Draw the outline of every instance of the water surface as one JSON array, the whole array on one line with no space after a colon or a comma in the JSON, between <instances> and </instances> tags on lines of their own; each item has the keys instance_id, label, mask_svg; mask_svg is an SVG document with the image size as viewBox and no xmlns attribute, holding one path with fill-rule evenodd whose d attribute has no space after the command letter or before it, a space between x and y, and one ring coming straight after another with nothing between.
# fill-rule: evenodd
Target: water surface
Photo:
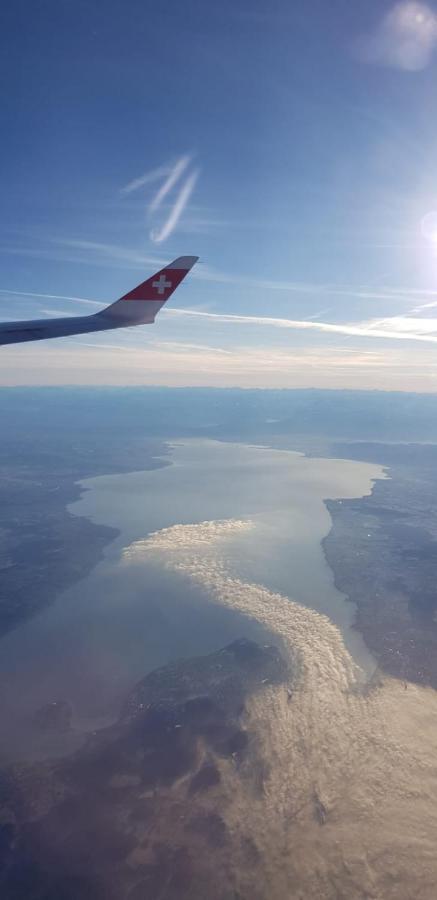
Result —
<instances>
[{"instance_id":1,"label":"water surface","mask_svg":"<svg viewBox=\"0 0 437 900\"><path fill-rule=\"evenodd\" d=\"M147 672L178 657L209 652L240 636L269 639L260 626L238 613L211 602L207 593L181 574L169 572L149 559L131 568L119 562L124 547L150 533L169 526L221 519L252 519L255 528L235 535L229 544L227 562L231 573L243 580L260 583L328 615L341 629L348 649L366 673L376 666L358 633L352 628L355 609L336 588L320 544L332 524L323 499L361 496L370 491L372 479L383 476L380 467L348 460L310 459L298 453L205 440L186 440L171 447L172 465L161 469L88 479L82 483L83 496L69 507L71 513L119 529L119 536L107 546L104 559L87 577L59 595L56 603L2 640L0 707L3 722L8 721L1 740L0 751L5 754L37 756L65 752L80 742L84 732L113 720L129 688ZM40 734L33 725L33 715L40 705L58 699L68 699L73 709L73 730L67 735Z\"/></svg>"}]
</instances>

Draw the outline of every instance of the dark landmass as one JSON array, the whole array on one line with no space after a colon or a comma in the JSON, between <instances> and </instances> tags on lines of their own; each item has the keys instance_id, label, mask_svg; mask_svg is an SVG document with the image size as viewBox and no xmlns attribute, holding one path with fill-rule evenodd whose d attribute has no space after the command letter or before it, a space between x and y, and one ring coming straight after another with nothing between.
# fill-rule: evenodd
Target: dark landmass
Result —
<instances>
[{"instance_id":1,"label":"dark landmass","mask_svg":"<svg viewBox=\"0 0 437 900\"><path fill-rule=\"evenodd\" d=\"M437 687L437 445L428 444L341 443L332 446L331 455L349 459L365 460L387 466L389 479L376 482L372 495L360 499L326 502L334 524L324 543L325 556L334 573L336 585L357 605L356 625L383 670L401 679Z\"/></svg>"},{"instance_id":2,"label":"dark landmass","mask_svg":"<svg viewBox=\"0 0 437 900\"><path fill-rule=\"evenodd\" d=\"M335 573L337 585L358 604L357 626L384 668L403 677L435 684L435 598L436 444L408 443L413 435L416 442L437 440L437 396L378 392L298 390L283 391L142 388L134 389L41 388L0 390L0 411L3 433L0 449L0 636L51 602L61 589L87 574L102 557L104 546L117 535L114 530L68 514L65 506L79 497L78 480L95 475L125 472L165 465L165 439L187 436L206 436L223 440L251 441L317 455L361 459L389 466L391 481L377 483L370 499L329 504L335 527L325 544L326 556Z\"/></svg>"},{"instance_id":3,"label":"dark landmass","mask_svg":"<svg viewBox=\"0 0 437 900\"><path fill-rule=\"evenodd\" d=\"M71 726L72 710L71 704L65 700L57 700L45 704L36 711L35 718L35 725L40 731L57 732L63 732L69 730Z\"/></svg>"},{"instance_id":4,"label":"dark landmass","mask_svg":"<svg viewBox=\"0 0 437 900\"><path fill-rule=\"evenodd\" d=\"M116 531L70 515L65 506L80 496L79 480L96 475L144 470L167 464L165 440L187 436L251 442L323 456L370 461L387 467L391 479L377 482L370 498L327 502L334 524L323 546L338 587L357 605L356 625L384 671L404 680L437 687L437 445L437 397L369 392L169 390L22 389L0 391L2 442L0 449L0 635L54 600L61 589L90 572ZM295 692L278 650L239 640L221 652L173 664L150 674L132 692L116 725L94 734L74 757L0 770L0 897L5 900L263 900L271 894L273 868L266 867L259 836L254 841L247 820L258 799L268 797L277 732L270 753L261 752L263 719L257 693L283 682L285 709ZM70 708L61 698L39 709L34 725L54 735L69 728ZM330 801L314 779L308 806L311 821L328 840L333 826ZM293 844L270 848L275 872L298 843L302 825L297 821ZM306 851L321 864L320 847L311 830ZM362 841L353 855L350 872L362 857ZM250 716L249 698L254 695L257 720ZM334 853L344 838L339 830ZM432 443L408 443L411 438Z\"/></svg>"},{"instance_id":5,"label":"dark landmass","mask_svg":"<svg viewBox=\"0 0 437 900\"><path fill-rule=\"evenodd\" d=\"M340 420L348 421L352 401L347 392L273 391L143 388L8 388L0 390L0 418L2 425L2 440L0 446L0 637L51 603L62 590L88 574L102 558L105 546L118 535L116 530L69 514L66 507L80 496L78 481L93 476L151 469L167 464L165 440L185 436L203 436L231 440L285 440L285 435L305 427L312 432L319 415L326 424L336 401ZM427 398L418 399L416 414L422 420L430 402ZM368 394L368 403L381 405L376 394ZM399 394L398 404L404 410L405 402Z\"/></svg>"},{"instance_id":6,"label":"dark landmass","mask_svg":"<svg viewBox=\"0 0 437 900\"><path fill-rule=\"evenodd\" d=\"M437 441L437 397L433 395L355 391L175 389L157 388L11 388L0 390L1 441L0 452L0 635L42 609L65 587L88 574L101 558L105 545L116 536L115 530L69 514L65 506L80 496L78 480L97 475L165 466L166 439L198 436L255 443L301 451L312 456L334 456L375 462L389 467L391 480L377 483L370 499L329 504L335 526L324 547L338 586L358 605L357 625L382 666L391 674L435 684L435 599L436 444L408 441Z\"/></svg>"},{"instance_id":7,"label":"dark landmass","mask_svg":"<svg viewBox=\"0 0 437 900\"><path fill-rule=\"evenodd\" d=\"M262 437L266 440L277 437L314 436L330 440L395 441L437 441L437 394L418 394L401 392L324 390L310 389L286 390L187 388L109 388L101 387L39 388L0 388L0 415L4 435L16 435L26 441L36 436L71 434L92 436L104 434L110 439L124 433L131 436L164 438L201 435L219 439L251 440Z\"/></svg>"},{"instance_id":8,"label":"dark landmass","mask_svg":"<svg viewBox=\"0 0 437 900\"><path fill-rule=\"evenodd\" d=\"M258 850L250 837L236 839L226 815L229 793L226 783L230 776L244 781L244 791L262 791L262 774L268 763L261 759L256 738L245 726L245 705L250 694L290 680L289 670L276 647L240 640L209 656L180 661L149 674L130 694L117 724L90 737L88 745L66 760L0 771L0 895L3 900L127 900L257 900L262 896L257 881ZM238 875L244 867L251 889L243 895L238 887Z\"/></svg>"},{"instance_id":9,"label":"dark landmass","mask_svg":"<svg viewBox=\"0 0 437 900\"><path fill-rule=\"evenodd\" d=\"M53 432L53 421L50 428L22 436L3 434L0 449L0 636L19 624L52 602L60 591L89 573L102 558L104 547L119 534L115 529L94 524L86 518L72 515L65 508L80 497L81 489L77 482L82 479L99 475L157 468L168 464L165 460L166 448L162 442L133 435L82 433L76 434L71 428L65 433Z\"/></svg>"}]
</instances>

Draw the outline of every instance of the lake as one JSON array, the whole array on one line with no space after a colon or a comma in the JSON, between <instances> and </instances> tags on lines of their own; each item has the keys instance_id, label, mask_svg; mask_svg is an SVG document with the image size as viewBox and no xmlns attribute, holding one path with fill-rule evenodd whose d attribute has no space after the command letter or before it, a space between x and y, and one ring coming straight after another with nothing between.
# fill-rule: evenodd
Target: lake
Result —
<instances>
[{"instance_id":1,"label":"lake","mask_svg":"<svg viewBox=\"0 0 437 900\"><path fill-rule=\"evenodd\" d=\"M362 496L370 491L373 479L385 476L379 466L354 461L310 458L291 451L206 440L184 440L170 445L170 465L159 469L89 479L81 483L83 496L69 507L71 513L119 529L119 536L106 547L104 559L89 575L60 594L55 604L2 639L0 713L4 724L0 750L3 756L33 758L65 753L80 745L85 733L113 721L130 687L149 671L176 658L210 652L241 636L267 641L270 635L258 623L213 601L206 590L182 574L165 568L151 557L130 567L120 560L124 549L153 532L178 524L194 524L206 521L242 519L253 522L251 530L233 533L227 548L228 571L243 581L256 582L325 614L341 629L347 648L367 676L376 665L353 625L355 609L335 587L332 573L326 562L320 542L330 530L330 517L323 500ZM35 711L44 704L60 699L70 702L73 712L73 730L64 734L43 733L34 726Z\"/></svg>"}]
</instances>

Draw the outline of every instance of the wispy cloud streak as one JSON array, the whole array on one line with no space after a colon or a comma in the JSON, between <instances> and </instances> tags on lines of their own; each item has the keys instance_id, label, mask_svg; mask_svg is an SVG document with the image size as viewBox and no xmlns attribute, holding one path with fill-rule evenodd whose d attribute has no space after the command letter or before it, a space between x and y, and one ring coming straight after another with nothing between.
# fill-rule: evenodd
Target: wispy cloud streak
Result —
<instances>
[{"instance_id":1,"label":"wispy cloud streak","mask_svg":"<svg viewBox=\"0 0 437 900\"><path fill-rule=\"evenodd\" d=\"M128 183L120 189L120 193L123 195L129 194L138 190L139 189L157 181L171 173L172 169L171 165L167 164L159 167L147 172Z\"/></svg>"},{"instance_id":2,"label":"wispy cloud streak","mask_svg":"<svg viewBox=\"0 0 437 900\"><path fill-rule=\"evenodd\" d=\"M184 154L175 161L158 167L131 181L119 190L122 195L130 194L150 184L165 179L151 200L149 200L147 210L149 218L152 222L155 215L160 208L165 198L169 196L185 174L193 159L192 154ZM151 240L158 244L165 241L173 232L190 198L198 178L199 169L189 174L176 197L166 221L158 227L152 227L149 235Z\"/></svg>"},{"instance_id":3,"label":"wispy cloud streak","mask_svg":"<svg viewBox=\"0 0 437 900\"><path fill-rule=\"evenodd\" d=\"M13 345L0 354L0 385L72 384L143 385L201 386L278 388L293 387L367 388L435 391L437 384L437 366L435 348L421 347L414 352L398 344L396 348L385 348L378 354L351 347L290 348L286 350L264 343L261 347L236 346L232 353L218 353L215 348L183 345L179 348L170 346L149 346L127 348L119 342L119 335L108 344L106 335L87 340L62 338L39 345Z\"/></svg>"},{"instance_id":4,"label":"wispy cloud streak","mask_svg":"<svg viewBox=\"0 0 437 900\"><path fill-rule=\"evenodd\" d=\"M263 326L283 329L304 330L357 337L419 341L437 343L437 320L434 320L433 333L421 333L417 323L423 321L406 317L395 317L377 320L370 320L354 324L329 323L320 321L296 320L268 317L212 313L201 311L172 309L167 311L165 315L198 317L222 323ZM409 330L405 324L409 322ZM415 326L418 330L414 330Z\"/></svg>"},{"instance_id":5,"label":"wispy cloud streak","mask_svg":"<svg viewBox=\"0 0 437 900\"><path fill-rule=\"evenodd\" d=\"M272 278L256 278L249 276L223 272L202 263L193 269L191 277L197 281L234 285L264 291L268 290L288 293L325 295L336 297L344 296L352 299L376 301L385 300L392 302L397 301L404 303L430 298L429 307L435 305L430 301L437 296L437 290L422 288L406 288L394 286L386 286L382 288L334 283L285 281ZM137 250L111 243L98 242L81 239L55 238L50 243L59 248L58 252L46 248L37 251L27 248L0 248L0 252L76 262L96 265L143 270L146 265L164 266L168 260L168 256L160 254L141 253ZM84 256L69 256L64 249L82 251ZM415 312L427 308L427 304L415 307ZM13 293L4 289L3 293ZM83 298L65 298L81 300Z\"/></svg>"},{"instance_id":6,"label":"wispy cloud streak","mask_svg":"<svg viewBox=\"0 0 437 900\"><path fill-rule=\"evenodd\" d=\"M421 304L412 309L410 314L415 315L416 313L420 313L430 309L433 309L437 307L437 300L434 300L429 302Z\"/></svg>"},{"instance_id":7,"label":"wispy cloud streak","mask_svg":"<svg viewBox=\"0 0 437 900\"><path fill-rule=\"evenodd\" d=\"M151 235L152 240L156 243L160 243L167 239L173 232L191 196L198 178L199 172L197 169L188 178L182 187L177 197L174 205L169 216L163 226L158 230L152 230Z\"/></svg>"},{"instance_id":8,"label":"wispy cloud streak","mask_svg":"<svg viewBox=\"0 0 437 900\"><path fill-rule=\"evenodd\" d=\"M0 289L0 294L27 297L31 297L45 299L57 299L71 301L98 306L103 304L100 302L84 298L74 297L76 296L57 295L42 293L20 291L4 289Z\"/></svg>"},{"instance_id":9,"label":"wispy cloud streak","mask_svg":"<svg viewBox=\"0 0 437 900\"><path fill-rule=\"evenodd\" d=\"M177 161L166 180L156 194L150 205L149 209L150 213L156 211L160 206L162 202L176 184L184 172L191 161L191 155L187 155L182 157Z\"/></svg>"}]
</instances>

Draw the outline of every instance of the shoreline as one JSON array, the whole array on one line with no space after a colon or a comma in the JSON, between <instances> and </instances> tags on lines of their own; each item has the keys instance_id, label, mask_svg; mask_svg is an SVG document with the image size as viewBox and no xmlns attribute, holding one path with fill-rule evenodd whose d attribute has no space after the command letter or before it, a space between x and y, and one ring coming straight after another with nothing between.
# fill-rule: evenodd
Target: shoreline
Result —
<instances>
[{"instance_id":1,"label":"shoreline","mask_svg":"<svg viewBox=\"0 0 437 900\"><path fill-rule=\"evenodd\" d=\"M103 452L90 451L85 440L50 466L45 464L45 455L50 453L45 444L35 448L39 457L36 465L31 455L28 464L19 459L16 464L9 459L7 440L0 448L0 529L2 536L0 555L1 588L0 593L0 638L29 621L42 610L54 603L60 594L90 574L103 559L105 548L119 536L120 530L107 525L97 525L87 518L73 515L69 512L69 505L79 501L85 490L80 483L90 477L117 472L121 474L136 466L145 471L166 467L171 464L166 458L168 454L166 445L159 441L134 441L130 444L119 445Z\"/></svg>"}]
</instances>

